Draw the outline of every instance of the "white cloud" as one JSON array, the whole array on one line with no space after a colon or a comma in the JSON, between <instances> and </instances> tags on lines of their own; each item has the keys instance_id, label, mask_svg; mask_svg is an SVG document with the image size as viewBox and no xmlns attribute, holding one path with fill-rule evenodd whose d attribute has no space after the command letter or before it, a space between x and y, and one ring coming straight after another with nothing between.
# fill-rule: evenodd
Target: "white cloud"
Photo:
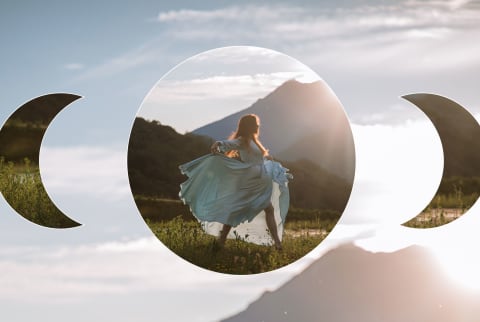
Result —
<instances>
[{"instance_id":1,"label":"white cloud","mask_svg":"<svg viewBox=\"0 0 480 322\"><path fill-rule=\"evenodd\" d=\"M83 64L79 63L69 63L65 65L64 64L64 68L68 70L81 70L85 68L85 66Z\"/></svg>"},{"instance_id":2,"label":"white cloud","mask_svg":"<svg viewBox=\"0 0 480 322\"><path fill-rule=\"evenodd\" d=\"M313 82L321 79L312 70L289 56L268 49L248 46L237 46L235 47L225 47L199 54L179 64L163 77L148 94L141 106L139 116L152 120L156 120L173 127L180 133L193 130L199 127L251 106L254 102L268 95L276 88L288 80L295 79L301 82Z\"/></svg>"},{"instance_id":3,"label":"white cloud","mask_svg":"<svg viewBox=\"0 0 480 322\"><path fill-rule=\"evenodd\" d=\"M352 193L341 222L346 224L365 223L376 225L399 225L416 216L430 201L437 189L442 173L443 157L440 139L433 125L427 121L411 121L402 124L394 125L353 125L352 130L355 138L356 158L356 174Z\"/></svg>"},{"instance_id":4,"label":"white cloud","mask_svg":"<svg viewBox=\"0 0 480 322\"><path fill-rule=\"evenodd\" d=\"M160 81L156 88L150 94L144 103L162 103L166 106L169 106L191 101L198 102L200 98L205 101L217 99L230 99L234 101L241 100L239 101L253 102L257 99L263 97L288 80L292 79L313 81L315 79L311 75L299 72L281 72L266 74L260 74L228 76L219 75L211 77L194 79L182 81L172 81L164 80ZM227 91L221 90L226 88Z\"/></svg>"},{"instance_id":5,"label":"white cloud","mask_svg":"<svg viewBox=\"0 0 480 322\"><path fill-rule=\"evenodd\" d=\"M209 10L173 10L160 12L156 20L162 27L158 33L158 38L152 39L144 44L90 68L85 68L77 79L83 81L93 78L108 77L145 67L172 62L171 68L176 64L171 48L175 48L176 57L186 57L196 54L199 50L235 44L255 44L276 49L297 57L301 57L313 67L332 70L337 73L366 72L373 74L417 75L427 72L470 70L479 65L480 45L474 40L480 37L479 8L464 0L447 1L403 1L379 5L358 5L345 8L331 8L320 6L300 6L280 4L260 5L239 5L216 8Z\"/></svg>"},{"instance_id":6,"label":"white cloud","mask_svg":"<svg viewBox=\"0 0 480 322\"><path fill-rule=\"evenodd\" d=\"M72 300L104 295L114 295L150 292L156 292L167 296L170 291L200 292L208 288L212 293L224 293L226 302L229 294L244 294L244 303L238 303L238 309L252 300L266 289L274 289L299 272L314 259L311 256L279 270L269 273L247 276L240 276L221 274L202 269L185 261L172 253L154 237L123 241L113 241L104 243L75 246L25 247L17 246L11 249L4 246L0 247L0 298L25 302L37 302L48 303L64 299ZM210 304L208 298L197 299L205 305Z\"/></svg>"},{"instance_id":7,"label":"white cloud","mask_svg":"<svg viewBox=\"0 0 480 322\"><path fill-rule=\"evenodd\" d=\"M158 18L158 22L201 22L203 23L214 20L229 21L262 21L278 19L279 16L295 14L304 12L300 8L291 6L277 6L273 7L265 6L257 6L247 5L245 6L233 6L224 8L209 10L173 10L159 13Z\"/></svg>"},{"instance_id":8,"label":"white cloud","mask_svg":"<svg viewBox=\"0 0 480 322\"><path fill-rule=\"evenodd\" d=\"M48 192L52 194L76 196L83 194L99 198L113 200L127 196L130 192L127 172L126 157L127 153L123 150L106 147L88 147L84 146L72 147L46 147L41 148L40 163L40 167L42 180Z\"/></svg>"},{"instance_id":9,"label":"white cloud","mask_svg":"<svg viewBox=\"0 0 480 322\"><path fill-rule=\"evenodd\" d=\"M438 1L428 2L418 2L406 1L388 5L374 6L359 6L343 9L326 9L318 7L301 7L281 5L261 6L237 6L211 10L182 10L159 13L159 21L167 26L166 34L173 38L191 41L244 42L252 42L268 44L275 48L306 57L311 61L324 65L340 63L339 69L362 68L377 67L384 62L387 67L401 73L427 69L449 69L478 64L476 57L480 56L480 46L468 40L479 37L478 29L480 22L477 18L480 11L473 7L466 6L467 1L451 1L445 5ZM457 50L459 44L473 54L460 57ZM457 46L451 46L451 41L455 42Z\"/></svg>"},{"instance_id":10,"label":"white cloud","mask_svg":"<svg viewBox=\"0 0 480 322\"><path fill-rule=\"evenodd\" d=\"M251 106L257 99L265 97L277 87L289 79L312 80L312 75L300 72L280 72L276 73L228 76L218 76L180 81L161 80L149 94L142 104L138 115L147 119L156 120L173 127L180 133L191 131L199 127Z\"/></svg>"},{"instance_id":11,"label":"white cloud","mask_svg":"<svg viewBox=\"0 0 480 322\"><path fill-rule=\"evenodd\" d=\"M472 0L445 0L447 1L439 0L431 0L423 1L425 0L420 1L416 0L410 0L406 2L406 4L412 6L420 6L418 5L424 6L444 8L447 8L451 10L455 10L459 9L472 2L474 1Z\"/></svg>"}]
</instances>

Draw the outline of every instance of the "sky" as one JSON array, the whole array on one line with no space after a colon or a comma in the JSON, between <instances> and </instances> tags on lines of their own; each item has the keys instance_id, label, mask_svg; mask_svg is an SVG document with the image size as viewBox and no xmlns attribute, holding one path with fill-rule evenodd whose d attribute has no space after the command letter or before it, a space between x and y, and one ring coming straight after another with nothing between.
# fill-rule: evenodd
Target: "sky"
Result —
<instances>
[{"instance_id":1,"label":"sky","mask_svg":"<svg viewBox=\"0 0 480 322\"><path fill-rule=\"evenodd\" d=\"M155 321L160 318L173 321L215 321L242 309L267 289L275 289L329 249L349 240L370 251L391 251L413 244L425 245L438 255L453 276L472 276L480 259L470 255L477 252L478 203L454 223L428 231L411 231L398 225L420 212L436 192L443 164L441 144L433 126L417 108L399 97L408 93L427 92L447 96L465 107L479 119L480 38L479 1L414 1L208 1L143 1L65 2L3 1L0 5L0 87L0 124L27 100L47 93L68 92L84 96L59 114L51 124L43 141L40 163L44 184L57 206L84 226L67 230L48 229L31 224L14 212L4 200L0 200L0 319L8 321L74 321L114 319L118 321ZM325 81L340 99L351 122L356 148L356 176L350 201L338 225L325 241L303 260L274 272L250 276L229 276L203 270L183 261L164 247L152 234L137 211L128 183L126 160L128 141L133 121L146 96L162 77L180 63L205 51L226 46L252 46L270 49L291 57L310 69Z\"/></svg>"},{"instance_id":2,"label":"sky","mask_svg":"<svg viewBox=\"0 0 480 322\"><path fill-rule=\"evenodd\" d=\"M281 85L290 80L294 80L304 83L311 83L322 79L309 68L293 58L270 49L251 46L229 46L203 52L188 59L176 66L159 80L147 95L141 105L137 115L148 120L156 120L163 124L171 126L179 133L191 132L200 127L218 120L247 108L261 98L265 97Z\"/></svg>"}]
</instances>

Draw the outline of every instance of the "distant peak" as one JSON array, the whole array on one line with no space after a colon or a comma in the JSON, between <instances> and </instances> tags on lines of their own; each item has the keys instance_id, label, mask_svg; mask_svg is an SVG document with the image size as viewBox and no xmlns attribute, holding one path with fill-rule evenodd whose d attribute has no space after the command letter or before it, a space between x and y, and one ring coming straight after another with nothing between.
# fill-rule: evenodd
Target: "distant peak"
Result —
<instances>
[{"instance_id":1,"label":"distant peak","mask_svg":"<svg viewBox=\"0 0 480 322\"><path fill-rule=\"evenodd\" d=\"M288 95L288 96L301 93L300 95L303 95L308 92L324 91L327 86L320 80L315 81L310 83L302 83L295 79L291 79L286 81L276 88L269 94L263 99L276 97L279 95Z\"/></svg>"},{"instance_id":2,"label":"distant peak","mask_svg":"<svg viewBox=\"0 0 480 322\"><path fill-rule=\"evenodd\" d=\"M290 79L286 81L281 85L277 88L285 87L302 86L318 83L320 83L320 80L319 80L312 82L301 82L295 79Z\"/></svg>"}]
</instances>

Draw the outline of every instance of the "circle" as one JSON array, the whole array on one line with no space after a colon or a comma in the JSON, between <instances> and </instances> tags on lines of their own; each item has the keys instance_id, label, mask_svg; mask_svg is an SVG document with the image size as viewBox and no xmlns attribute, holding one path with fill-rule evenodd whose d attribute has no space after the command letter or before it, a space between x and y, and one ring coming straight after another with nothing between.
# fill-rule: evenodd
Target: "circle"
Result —
<instances>
[{"instance_id":1,"label":"circle","mask_svg":"<svg viewBox=\"0 0 480 322\"><path fill-rule=\"evenodd\" d=\"M198 266L217 272L232 274L252 274L270 271L289 264L301 258L321 243L336 224L344 210L351 192L355 167L355 152L351 128L341 103L325 81L309 68L294 58L270 49L247 46L236 46L219 48L200 53L179 64L160 79L143 100L132 128L128 151L128 170L131 189L139 212L158 239L177 255Z\"/></svg>"}]
</instances>

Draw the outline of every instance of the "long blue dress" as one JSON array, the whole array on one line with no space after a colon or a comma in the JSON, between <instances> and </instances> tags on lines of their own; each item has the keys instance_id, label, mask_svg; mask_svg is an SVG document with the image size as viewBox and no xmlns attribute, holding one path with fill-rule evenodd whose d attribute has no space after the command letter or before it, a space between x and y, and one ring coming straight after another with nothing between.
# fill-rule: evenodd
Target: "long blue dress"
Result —
<instances>
[{"instance_id":1,"label":"long blue dress","mask_svg":"<svg viewBox=\"0 0 480 322\"><path fill-rule=\"evenodd\" d=\"M192 213L201 223L204 230L209 234L218 236L224 224L234 227L229 233L228 238L240 238L246 241L264 245L273 245L273 240L267 229L264 210L271 202L273 206L279 238L282 239L283 226L288 210L289 202L288 179L292 177L280 163L270 160L265 160L259 148L251 141L249 148L243 146L238 139L218 141L220 152L235 150L239 152L240 160L230 158L222 154L209 154L179 166L182 173L189 178L181 184L179 196L184 203L189 205Z\"/></svg>"}]
</instances>

